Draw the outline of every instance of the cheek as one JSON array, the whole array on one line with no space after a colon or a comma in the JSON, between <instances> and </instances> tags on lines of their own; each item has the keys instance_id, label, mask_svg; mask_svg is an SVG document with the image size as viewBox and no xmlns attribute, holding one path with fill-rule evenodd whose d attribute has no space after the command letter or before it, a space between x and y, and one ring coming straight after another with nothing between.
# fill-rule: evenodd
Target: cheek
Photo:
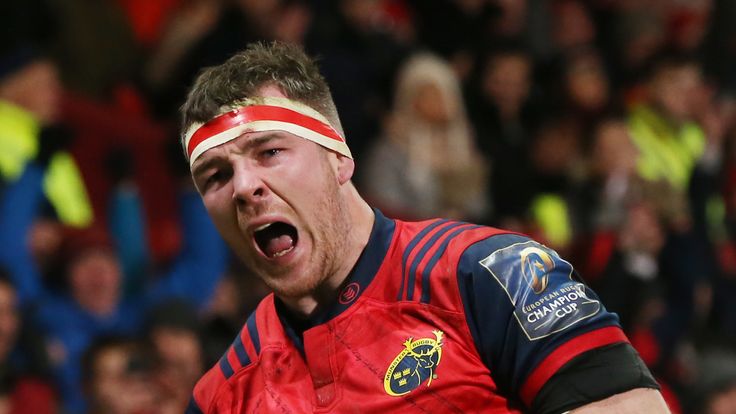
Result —
<instances>
[{"instance_id":1,"label":"cheek","mask_svg":"<svg viewBox=\"0 0 736 414\"><path fill-rule=\"evenodd\" d=\"M233 228L232 220L235 218L234 209L231 198L226 195L224 191L218 191L205 195L203 198L204 203L210 217L215 225L221 233L225 234Z\"/></svg>"}]
</instances>

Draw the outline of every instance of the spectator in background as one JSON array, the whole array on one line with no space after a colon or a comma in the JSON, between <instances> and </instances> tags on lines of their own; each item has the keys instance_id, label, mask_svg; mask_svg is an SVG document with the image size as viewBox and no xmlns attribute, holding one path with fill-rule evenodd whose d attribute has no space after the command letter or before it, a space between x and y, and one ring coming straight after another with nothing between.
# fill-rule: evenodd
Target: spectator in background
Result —
<instances>
[{"instance_id":1,"label":"spectator in background","mask_svg":"<svg viewBox=\"0 0 736 414\"><path fill-rule=\"evenodd\" d=\"M250 42L274 39L282 0L238 0L234 1L214 0L192 0L183 2L181 8L175 12L147 68L146 77L149 99L153 104L154 113L161 119L172 121L176 119L176 110L184 99L187 87L202 68L218 63L231 55Z\"/></svg>"},{"instance_id":2,"label":"spectator in background","mask_svg":"<svg viewBox=\"0 0 736 414\"><path fill-rule=\"evenodd\" d=\"M58 411L58 395L46 377L47 363L45 354L39 355L37 343L32 342L35 338L30 331L29 327L23 326L22 317L16 291L12 283L0 269L0 414L46 413L51 414Z\"/></svg>"},{"instance_id":3,"label":"spectator in background","mask_svg":"<svg viewBox=\"0 0 736 414\"><path fill-rule=\"evenodd\" d=\"M477 145L491 166L490 184L486 194L490 197L492 216L490 222L505 228L522 229L534 190L533 174L530 155L533 132L539 119L532 97L532 64L531 57L525 49L513 45L492 51L484 60L477 79L468 90L468 105L471 122L476 131Z\"/></svg>"},{"instance_id":4,"label":"spectator in background","mask_svg":"<svg viewBox=\"0 0 736 414\"><path fill-rule=\"evenodd\" d=\"M551 26L551 35L553 46L555 53L564 56L576 50L587 48L593 46L596 36L596 27L593 22L585 2L578 0L555 0L550 3L550 10L552 19Z\"/></svg>"},{"instance_id":5,"label":"spectator in background","mask_svg":"<svg viewBox=\"0 0 736 414\"><path fill-rule=\"evenodd\" d=\"M691 411L707 414L736 414L736 356L731 348L711 346L703 352L699 362L699 366L691 401Z\"/></svg>"},{"instance_id":6,"label":"spectator in background","mask_svg":"<svg viewBox=\"0 0 736 414\"><path fill-rule=\"evenodd\" d=\"M408 60L399 75L396 85L395 100L386 134L377 141L368 160L364 180L366 195L377 207L400 217L417 219L444 216L462 219L482 217L485 213L485 167L475 147L471 127L467 118L458 80L448 63L434 55L418 54Z\"/></svg>"},{"instance_id":7,"label":"spectator in background","mask_svg":"<svg viewBox=\"0 0 736 414\"><path fill-rule=\"evenodd\" d=\"M200 43L214 30L219 21L223 19L223 14L226 8L225 2L220 0L187 0L181 2L172 12L162 28L161 38L154 44L144 65L142 72L143 84L148 96L148 101L153 104L153 110L156 115L165 118L171 118L174 104L174 100L181 97L180 90L194 69L190 66L201 62L192 62L192 54L196 53Z\"/></svg>"},{"instance_id":8,"label":"spectator in background","mask_svg":"<svg viewBox=\"0 0 736 414\"><path fill-rule=\"evenodd\" d=\"M147 323L147 338L151 345L156 357L155 376L158 388L157 414L178 414L185 411L189 402L191 391L199 378L205 371L205 357L201 337L201 329L196 309L187 302L179 300L173 300L164 302L152 309L149 315Z\"/></svg>"},{"instance_id":9,"label":"spectator in background","mask_svg":"<svg viewBox=\"0 0 736 414\"><path fill-rule=\"evenodd\" d=\"M625 208L626 196L630 191L631 180L636 176L636 159L639 153L631 140L626 124L622 118L610 117L599 123L594 132L591 156L591 177L596 187L602 190L594 211L593 226L597 228L609 229L618 227L623 221L623 212Z\"/></svg>"},{"instance_id":10,"label":"spectator in background","mask_svg":"<svg viewBox=\"0 0 736 414\"><path fill-rule=\"evenodd\" d=\"M661 51L665 43L666 34L662 15L656 10L648 9L640 5L636 7L620 11L615 23L615 43L617 50L609 51L612 56L608 61L611 69L612 79L617 88L624 89L635 87L638 83L642 82L648 66L653 58Z\"/></svg>"},{"instance_id":11,"label":"spectator in background","mask_svg":"<svg viewBox=\"0 0 736 414\"><path fill-rule=\"evenodd\" d=\"M695 61L668 56L658 61L648 81L648 100L634 106L631 110L628 121L632 138L639 151L639 157L637 161L637 171L642 178L649 181L663 180L669 184L673 191L684 195L694 170L705 151L708 141L703 129L695 119L695 99L703 85L699 66Z\"/></svg>"},{"instance_id":12,"label":"spectator in background","mask_svg":"<svg viewBox=\"0 0 736 414\"><path fill-rule=\"evenodd\" d=\"M525 31L528 5L526 0L497 1L440 0L436 1L408 0L416 17L415 23L419 44L427 47L449 62L464 83L477 64L477 53L488 43L492 43L497 38L505 39L521 37ZM436 29L442 26L442 30Z\"/></svg>"},{"instance_id":13,"label":"spectator in background","mask_svg":"<svg viewBox=\"0 0 736 414\"><path fill-rule=\"evenodd\" d=\"M88 414L151 414L160 413L157 398L157 390L154 385L151 359L141 344L135 340L121 337L103 337L98 339L86 350L82 359L82 366L84 387L89 403Z\"/></svg>"},{"instance_id":14,"label":"spectator in background","mask_svg":"<svg viewBox=\"0 0 736 414\"><path fill-rule=\"evenodd\" d=\"M117 1L101 1L69 0L67 1L49 3L57 24L57 30L49 42L50 51L58 63L62 81L67 88L78 93L101 100L107 100L120 91L120 86L129 82L137 71L142 54L129 21Z\"/></svg>"},{"instance_id":15,"label":"spectator in background","mask_svg":"<svg viewBox=\"0 0 736 414\"><path fill-rule=\"evenodd\" d=\"M44 194L53 208L55 216L65 224L82 227L91 224L93 215L83 180L73 157L63 149L70 139L69 132L61 126L60 111L61 87L56 66L53 62L29 45L14 47L0 56L0 184L0 188L16 181L20 176L29 162L35 160L44 166Z\"/></svg>"},{"instance_id":16,"label":"spectator in background","mask_svg":"<svg viewBox=\"0 0 736 414\"><path fill-rule=\"evenodd\" d=\"M563 89L562 94L564 98L564 106L563 110L567 116L573 117L580 125L587 141L591 141L589 138L597 124L607 113L618 106L617 97L612 96L608 75L598 51L594 49L582 49L570 54L564 65L562 78L560 83ZM584 147L589 147L589 142L584 142Z\"/></svg>"},{"instance_id":17,"label":"spectator in background","mask_svg":"<svg viewBox=\"0 0 736 414\"><path fill-rule=\"evenodd\" d=\"M335 2L323 2L322 7L315 7L315 19L306 40L305 48L320 56L320 67L328 81L333 86L332 93L336 104L341 107L340 115L345 133L351 136L351 151L356 160L361 160L366 156L375 137L380 134L383 121L387 115L390 99L390 92L397 70L406 56L410 54L413 46L396 31L380 0L340 0Z\"/></svg>"},{"instance_id":18,"label":"spectator in background","mask_svg":"<svg viewBox=\"0 0 736 414\"><path fill-rule=\"evenodd\" d=\"M210 301L200 318L202 325L202 336L205 363L207 367L214 365L221 356L223 351L232 343L232 339L237 333L245 321L244 316L253 313L258 303L271 291L268 287L239 261L232 260L228 269L225 274L220 280Z\"/></svg>"},{"instance_id":19,"label":"spectator in background","mask_svg":"<svg viewBox=\"0 0 736 414\"><path fill-rule=\"evenodd\" d=\"M21 243L38 214L42 198L40 169L34 164L29 164L20 179L8 188L0 206L0 249L3 253L2 262L21 272L15 278L27 278L34 287L28 291L34 294L24 300L36 305L34 321L47 337L54 365L54 375L64 400L64 409L71 413L80 413L85 410L81 386L80 362L82 354L94 339L103 335L129 335L140 333L147 308L167 298L178 297L191 301L197 307L203 306L209 299L219 276L223 273L226 253L223 242L202 210L203 206L196 193L183 189L180 201L185 245L179 257L164 275L149 281L144 292L139 296L123 299L121 289L122 282L120 265L114 249L106 233L98 228L72 230L64 239L62 251L64 262L64 279L68 291L63 293L50 291L46 288L25 243Z\"/></svg>"},{"instance_id":20,"label":"spectator in background","mask_svg":"<svg viewBox=\"0 0 736 414\"><path fill-rule=\"evenodd\" d=\"M568 255L580 227L578 213L577 189L581 182L584 167L583 163L581 143L583 139L581 126L572 117L560 116L551 116L540 124L534 137L530 152L534 185L534 194L529 203L527 231L564 254Z\"/></svg>"}]
</instances>

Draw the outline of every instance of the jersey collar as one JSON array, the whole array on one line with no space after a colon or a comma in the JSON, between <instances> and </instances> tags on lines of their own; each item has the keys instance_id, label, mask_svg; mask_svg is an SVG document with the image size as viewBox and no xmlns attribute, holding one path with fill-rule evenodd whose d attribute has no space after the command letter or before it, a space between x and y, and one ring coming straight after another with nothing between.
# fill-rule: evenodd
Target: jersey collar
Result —
<instances>
[{"instance_id":1,"label":"jersey collar","mask_svg":"<svg viewBox=\"0 0 736 414\"><path fill-rule=\"evenodd\" d=\"M301 337L302 332L317 325L325 323L335 318L355 303L372 282L385 258L392 240L395 228L395 221L386 217L377 209L373 209L375 218L368 242L355 265L344 282L342 287L333 303L306 321L295 319L276 296L274 303L278 314L287 333L294 339L294 335Z\"/></svg>"}]
</instances>

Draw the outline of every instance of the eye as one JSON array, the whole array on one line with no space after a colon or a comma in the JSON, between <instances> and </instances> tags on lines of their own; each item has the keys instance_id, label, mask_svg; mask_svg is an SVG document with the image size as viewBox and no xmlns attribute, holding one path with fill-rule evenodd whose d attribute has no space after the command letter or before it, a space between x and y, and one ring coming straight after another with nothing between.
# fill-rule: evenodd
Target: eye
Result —
<instances>
[{"instance_id":1,"label":"eye","mask_svg":"<svg viewBox=\"0 0 736 414\"><path fill-rule=\"evenodd\" d=\"M205 185L209 185L218 182L222 176L222 173L219 171L215 171L208 176L206 180Z\"/></svg>"},{"instance_id":2,"label":"eye","mask_svg":"<svg viewBox=\"0 0 736 414\"><path fill-rule=\"evenodd\" d=\"M273 148L262 151L261 155L265 158L271 158L279 154L282 150L281 148Z\"/></svg>"},{"instance_id":3,"label":"eye","mask_svg":"<svg viewBox=\"0 0 736 414\"><path fill-rule=\"evenodd\" d=\"M202 187L205 191L212 188L216 186L220 183L226 178L226 174L221 170L217 169L218 170L212 170L211 172L204 176Z\"/></svg>"}]
</instances>

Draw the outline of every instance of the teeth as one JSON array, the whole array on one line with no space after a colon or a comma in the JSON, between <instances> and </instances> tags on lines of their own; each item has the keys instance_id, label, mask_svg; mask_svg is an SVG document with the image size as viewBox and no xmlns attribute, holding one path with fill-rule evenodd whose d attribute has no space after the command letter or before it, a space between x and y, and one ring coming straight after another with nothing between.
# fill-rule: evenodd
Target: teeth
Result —
<instances>
[{"instance_id":1,"label":"teeth","mask_svg":"<svg viewBox=\"0 0 736 414\"><path fill-rule=\"evenodd\" d=\"M255 231L260 231L268 227L274 223L266 223L256 228Z\"/></svg>"},{"instance_id":2,"label":"teeth","mask_svg":"<svg viewBox=\"0 0 736 414\"><path fill-rule=\"evenodd\" d=\"M294 246L291 246L291 247L285 250L278 252L273 255L273 257L280 257L288 253L294 249Z\"/></svg>"}]
</instances>

